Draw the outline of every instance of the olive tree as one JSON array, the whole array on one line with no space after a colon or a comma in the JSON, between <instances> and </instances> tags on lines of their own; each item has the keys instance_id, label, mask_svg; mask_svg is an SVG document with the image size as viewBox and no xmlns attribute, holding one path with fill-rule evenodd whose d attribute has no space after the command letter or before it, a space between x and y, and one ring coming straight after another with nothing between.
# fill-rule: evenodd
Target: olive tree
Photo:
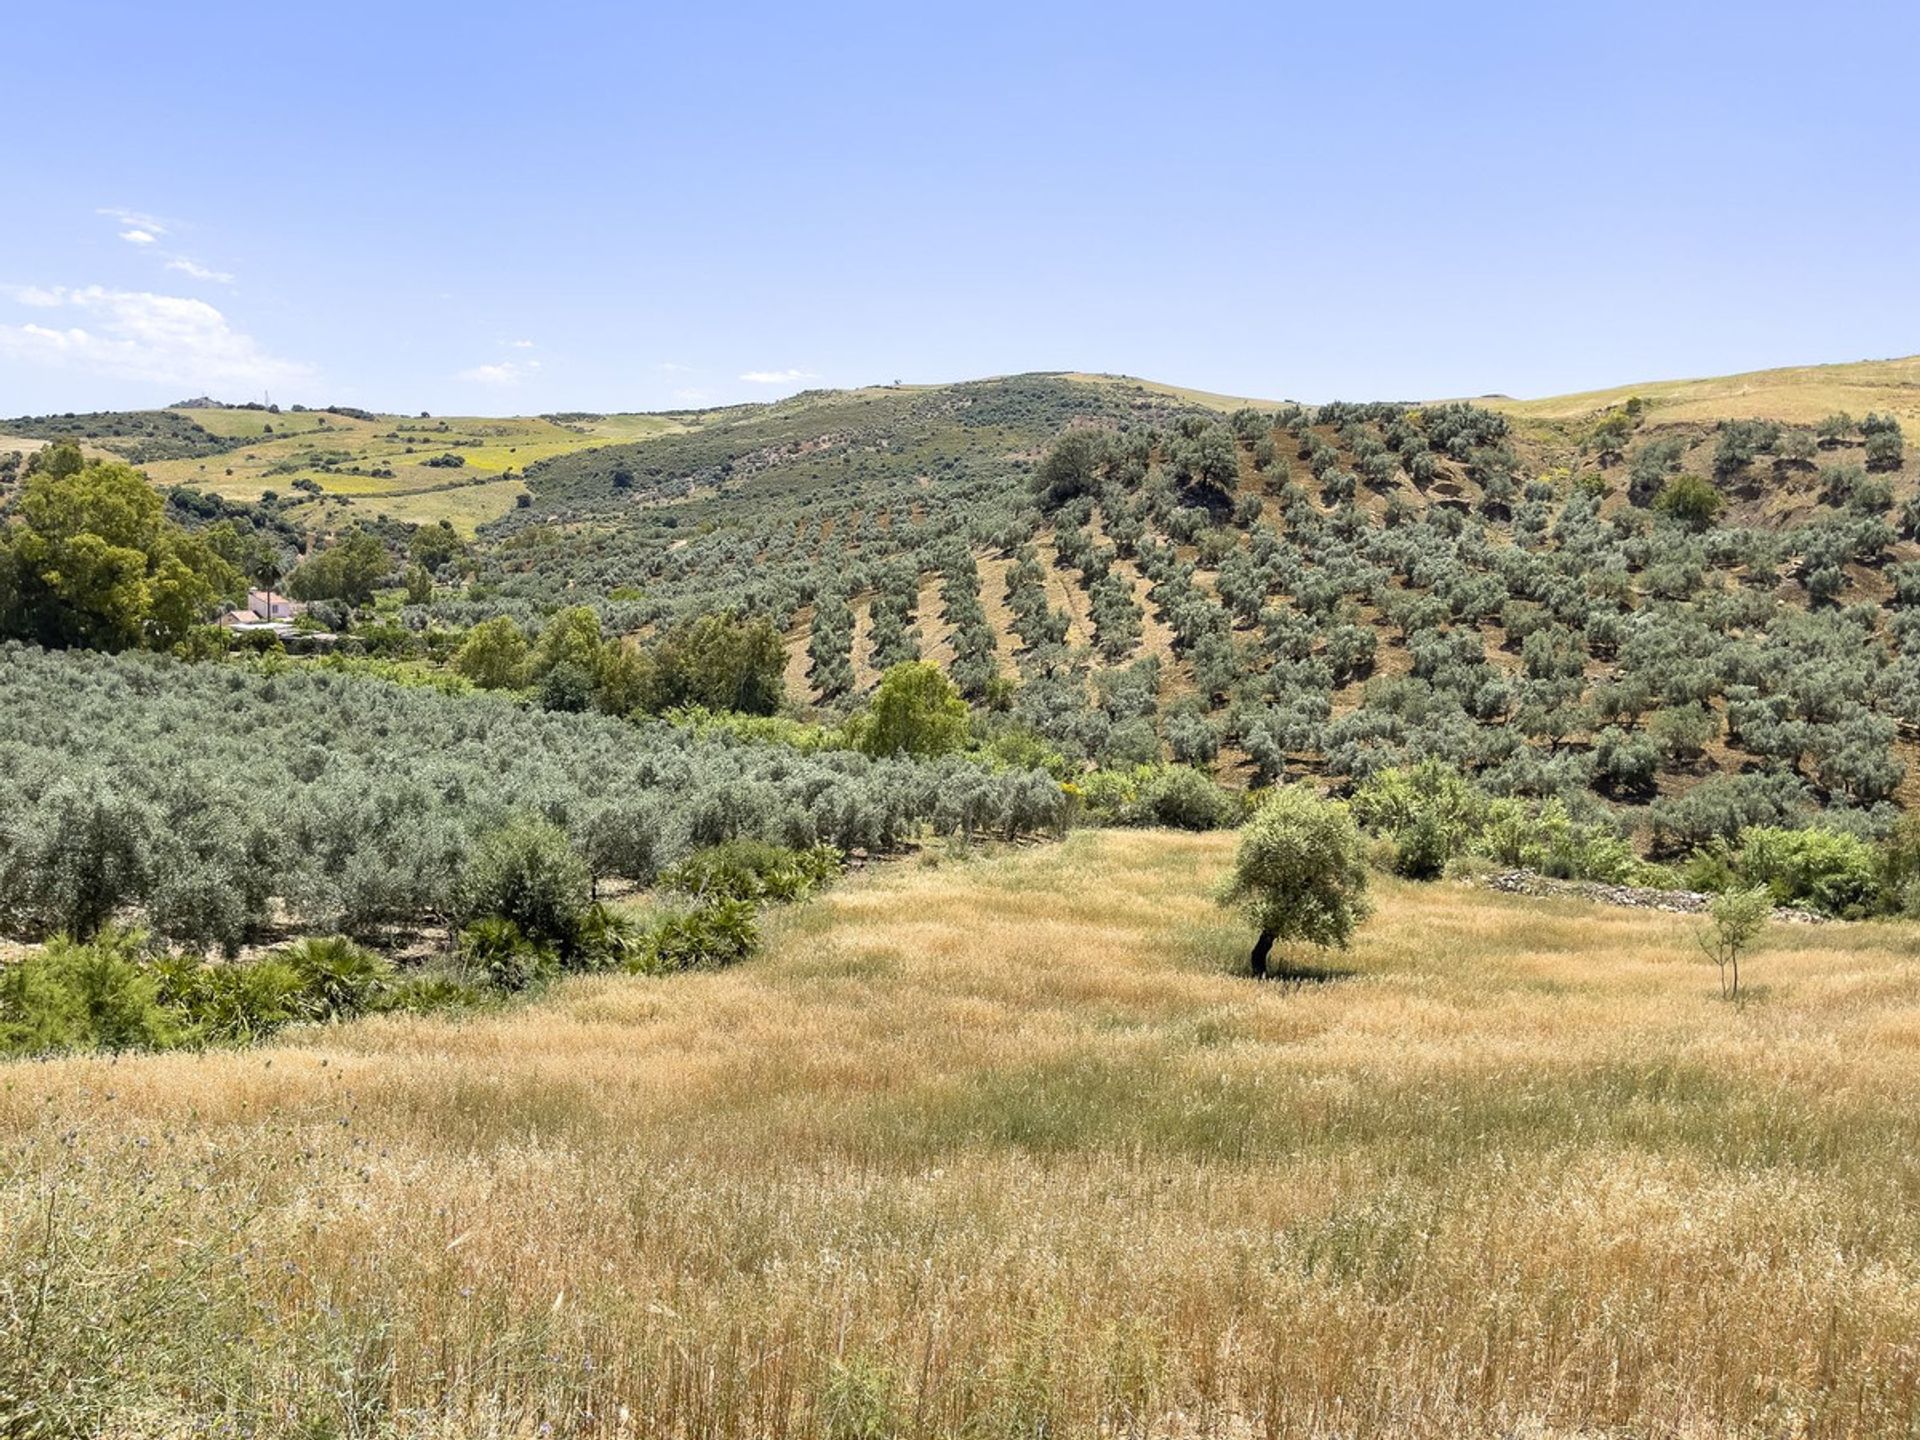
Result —
<instances>
[{"instance_id":1,"label":"olive tree","mask_svg":"<svg viewBox=\"0 0 1920 1440\"><path fill-rule=\"evenodd\" d=\"M1739 960L1758 939L1771 916L1771 900L1768 892L1764 887L1729 891L1714 897L1708 908L1710 925L1697 936L1702 949L1720 971L1723 998L1738 999L1740 992Z\"/></svg>"},{"instance_id":2,"label":"olive tree","mask_svg":"<svg viewBox=\"0 0 1920 1440\"><path fill-rule=\"evenodd\" d=\"M1266 978L1270 953L1276 941L1296 941L1318 946L1346 948L1355 926L1372 912L1362 838L1346 806L1295 785L1275 789L1245 828L1232 872L1219 893L1220 903L1241 910L1259 933L1249 959L1253 978Z\"/></svg>"}]
</instances>

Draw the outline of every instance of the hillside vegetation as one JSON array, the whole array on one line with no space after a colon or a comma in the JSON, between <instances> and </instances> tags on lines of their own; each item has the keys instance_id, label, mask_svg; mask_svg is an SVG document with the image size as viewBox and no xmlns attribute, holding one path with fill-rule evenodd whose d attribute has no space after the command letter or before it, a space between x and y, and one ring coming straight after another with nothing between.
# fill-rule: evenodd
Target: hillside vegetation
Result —
<instances>
[{"instance_id":1,"label":"hillside vegetation","mask_svg":"<svg viewBox=\"0 0 1920 1440\"><path fill-rule=\"evenodd\" d=\"M1130 382L1027 377L944 389L806 397L688 435L582 452L532 468L533 504L504 521L479 563L475 599L450 596L434 613L452 624L503 609L532 627L556 597L603 597L629 626L720 606L770 616L788 630L792 698L832 709L863 693L890 664L923 656L945 668L975 704L1001 709L1071 759L1123 765L1167 757L1209 765L1237 784L1314 773L1345 786L1391 766L1436 756L1505 792L1599 803L1646 846L1670 830L1682 847L1749 824L1826 809L1882 831L1876 808L1906 793L1920 700L1907 650L1915 588L1916 464L1888 412L1823 416L1819 425L1673 420L1662 403L1624 402L1556 435L1479 406L1333 405L1219 413Z\"/></svg>"},{"instance_id":2,"label":"hillside vegetation","mask_svg":"<svg viewBox=\"0 0 1920 1440\"><path fill-rule=\"evenodd\" d=\"M1236 977L1245 936L1205 896L1231 855L1231 838L1104 833L976 864L902 868L853 882L781 923L762 962L718 975L572 980L532 1007L470 1020L390 1018L298 1033L256 1052L63 1061L8 1072L0 1169L0 1302L37 1317L0 1390L62 1432L170 1433L201 1424L263 1434L784 1436L1906 1434L1920 1419L1912 1345L1920 1314L1920 1251L1912 1224L1920 1030L1905 931L1842 925L1784 933L1754 957L1755 998L1730 1008L1675 918L1388 882L1347 966L1258 987Z\"/></svg>"},{"instance_id":3,"label":"hillside vegetation","mask_svg":"<svg viewBox=\"0 0 1920 1440\"><path fill-rule=\"evenodd\" d=\"M400 660L446 661L476 626L499 626L508 651L590 607L610 642L564 700L626 714L635 704L618 649L715 613L769 623L784 637L786 706L829 731L861 710L885 670L923 659L947 674L972 709L975 736L1067 780L1086 770L1191 763L1234 788L1306 777L1343 792L1423 761L1440 761L1491 795L1559 809L1585 834L1628 841L1569 864L1605 879L1631 878L1633 854L1682 863L1755 827L1820 823L1877 840L1919 787L1920 457L1903 439L1915 361L1774 372L1544 402L1258 406L1118 377L1031 375L945 386L878 387L684 415L487 422L221 409L7 422L122 448L155 476L312 453L323 430L347 457L263 504L175 488L171 509L185 524L245 531L228 549L236 570L281 577L356 645ZM380 465L429 499L507 484L518 498L475 536L395 517L347 522L384 496ZM496 668L483 683L510 686L520 671Z\"/></svg>"}]
</instances>

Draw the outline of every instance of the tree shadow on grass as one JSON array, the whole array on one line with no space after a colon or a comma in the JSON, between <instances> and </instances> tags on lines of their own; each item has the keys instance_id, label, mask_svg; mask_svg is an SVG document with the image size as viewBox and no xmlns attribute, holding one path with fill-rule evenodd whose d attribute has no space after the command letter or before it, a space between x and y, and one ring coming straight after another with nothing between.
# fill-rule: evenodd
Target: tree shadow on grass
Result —
<instances>
[{"instance_id":1,"label":"tree shadow on grass","mask_svg":"<svg viewBox=\"0 0 1920 1440\"><path fill-rule=\"evenodd\" d=\"M1354 978L1360 972L1350 967L1281 961L1276 963L1270 962L1269 972L1263 977L1258 977L1265 983L1292 986L1320 985L1334 983Z\"/></svg>"}]
</instances>

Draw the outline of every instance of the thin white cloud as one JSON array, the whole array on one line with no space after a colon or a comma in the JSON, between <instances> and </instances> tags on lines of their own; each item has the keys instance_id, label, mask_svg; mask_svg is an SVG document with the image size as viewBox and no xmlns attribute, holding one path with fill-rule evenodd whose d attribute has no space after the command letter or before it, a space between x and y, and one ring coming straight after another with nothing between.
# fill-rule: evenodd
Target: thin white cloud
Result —
<instances>
[{"instance_id":1,"label":"thin white cloud","mask_svg":"<svg viewBox=\"0 0 1920 1440\"><path fill-rule=\"evenodd\" d=\"M77 289L68 288L16 290L12 297L19 303L71 312L72 323L64 326L33 323L0 326L0 354L30 363L74 368L95 375L139 380L213 392L246 393L308 379L314 372L306 365L268 354L252 337L234 328L222 311L197 298L114 290L95 285Z\"/></svg>"},{"instance_id":2,"label":"thin white cloud","mask_svg":"<svg viewBox=\"0 0 1920 1440\"><path fill-rule=\"evenodd\" d=\"M820 378L817 374L791 368L778 371L751 371L741 374L739 378L743 381L758 384L777 385Z\"/></svg>"},{"instance_id":3,"label":"thin white cloud","mask_svg":"<svg viewBox=\"0 0 1920 1440\"><path fill-rule=\"evenodd\" d=\"M654 368L665 373L692 373L695 368L691 365L670 361L657 362Z\"/></svg>"},{"instance_id":4,"label":"thin white cloud","mask_svg":"<svg viewBox=\"0 0 1920 1440\"><path fill-rule=\"evenodd\" d=\"M202 265L186 256L176 256L166 260L165 269L185 274L194 279L224 284L231 284L235 278L231 273L218 271Z\"/></svg>"},{"instance_id":5,"label":"thin white cloud","mask_svg":"<svg viewBox=\"0 0 1920 1440\"><path fill-rule=\"evenodd\" d=\"M536 348L536 342L530 339L515 339L505 342L509 348L520 349L531 349Z\"/></svg>"},{"instance_id":6,"label":"thin white cloud","mask_svg":"<svg viewBox=\"0 0 1920 1440\"><path fill-rule=\"evenodd\" d=\"M133 243L150 243L152 239L166 235L172 227L168 223L149 214L118 207L100 207L95 213L110 218L130 231L145 234L148 240Z\"/></svg>"},{"instance_id":7,"label":"thin white cloud","mask_svg":"<svg viewBox=\"0 0 1920 1440\"><path fill-rule=\"evenodd\" d=\"M522 363L511 361L481 364L459 372L456 378L467 382L499 387L508 387L516 385L530 373L540 368L540 362L536 360Z\"/></svg>"},{"instance_id":8,"label":"thin white cloud","mask_svg":"<svg viewBox=\"0 0 1920 1440\"><path fill-rule=\"evenodd\" d=\"M138 228L134 228L121 232L120 237L123 241L142 247L157 243L158 236L154 233Z\"/></svg>"},{"instance_id":9,"label":"thin white cloud","mask_svg":"<svg viewBox=\"0 0 1920 1440\"><path fill-rule=\"evenodd\" d=\"M41 308L57 307L65 302L65 289L34 286L16 286L8 288L7 293L16 303Z\"/></svg>"}]
</instances>

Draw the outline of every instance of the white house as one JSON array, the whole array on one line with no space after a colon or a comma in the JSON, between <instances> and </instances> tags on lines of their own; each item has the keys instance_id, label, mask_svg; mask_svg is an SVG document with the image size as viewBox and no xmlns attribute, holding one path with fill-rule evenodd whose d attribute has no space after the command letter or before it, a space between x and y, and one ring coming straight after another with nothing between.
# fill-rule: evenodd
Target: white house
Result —
<instances>
[{"instance_id":1,"label":"white house","mask_svg":"<svg viewBox=\"0 0 1920 1440\"><path fill-rule=\"evenodd\" d=\"M248 592L246 608L253 616L261 620L272 621L290 620L305 612L306 606L301 602L294 601L276 592L253 589Z\"/></svg>"}]
</instances>

